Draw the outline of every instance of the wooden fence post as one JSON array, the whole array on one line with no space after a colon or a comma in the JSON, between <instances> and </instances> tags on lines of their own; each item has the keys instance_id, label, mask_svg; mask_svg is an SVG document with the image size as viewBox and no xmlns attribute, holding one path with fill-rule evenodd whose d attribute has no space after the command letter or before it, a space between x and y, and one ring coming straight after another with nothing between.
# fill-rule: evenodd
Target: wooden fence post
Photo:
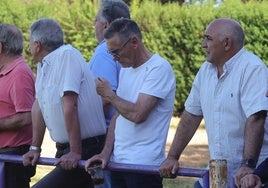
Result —
<instances>
[{"instance_id":1,"label":"wooden fence post","mask_svg":"<svg viewBox=\"0 0 268 188\"><path fill-rule=\"evenodd\" d=\"M209 165L209 176L210 188L227 188L227 160L221 159L219 160L210 160Z\"/></svg>"}]
</instances>

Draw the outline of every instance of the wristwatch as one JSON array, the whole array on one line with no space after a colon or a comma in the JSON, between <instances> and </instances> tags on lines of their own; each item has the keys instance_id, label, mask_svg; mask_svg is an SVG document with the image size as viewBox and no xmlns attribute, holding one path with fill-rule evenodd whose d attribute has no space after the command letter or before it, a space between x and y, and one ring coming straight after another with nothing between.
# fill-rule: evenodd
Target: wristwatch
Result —
<instances>
[{"instance_id":1,"label":"wristwatch","mask_svg":"<svg viewBox=\"0 0 268 188\"><path fill-rule=\"evenodd\" d=\"M36 146L31 145L29 149L30 150L41 152L41 148Z\"/></svg>"},{"instance_id":2,"label":"wristwatch","mask_svg":"<svg viewBox=\"0 0 268 188\"><path fill-rule=\"evenodd\" d=\"M241 163L241 166L245 165L246 166L250 168L255 168L257 164L257 162L253 159L243 159Z\"/></svg>"}]
</instances>

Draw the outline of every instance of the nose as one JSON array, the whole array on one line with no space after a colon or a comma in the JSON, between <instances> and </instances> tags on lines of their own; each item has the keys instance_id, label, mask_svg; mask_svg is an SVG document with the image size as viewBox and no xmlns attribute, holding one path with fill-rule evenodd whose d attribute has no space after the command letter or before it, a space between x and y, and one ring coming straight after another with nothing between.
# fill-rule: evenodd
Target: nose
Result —
<instances>
[{"instance_id":1,"label":"nose","mask_svg":"<svg viewBox=\"0 0 268 188\"><path fill-rule=\"evenodd\" d=\"M92 24L95 29L97 21L96 19L95 19L94 18L93 24Z\"/></svg>"},{"instance_id":2,"label":"nose","mask_svg":"<svg viewBox=\"0 0 268 188\"><path fill-rule=\"evenodd\" d=\"M201 43L201 47L206 48L207 47L205 39L203 39Z\"/></svg>"}]
</instances>

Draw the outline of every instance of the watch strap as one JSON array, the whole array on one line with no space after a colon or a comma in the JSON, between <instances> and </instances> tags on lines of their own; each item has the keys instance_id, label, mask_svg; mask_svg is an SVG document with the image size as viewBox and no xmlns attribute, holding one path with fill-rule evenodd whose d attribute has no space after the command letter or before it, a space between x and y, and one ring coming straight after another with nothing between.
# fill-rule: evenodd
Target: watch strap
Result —
<instances>
[{"instance_id":1,"label":"watch strap","mask_svg":"<svg viewBox=\"0 0 268 188\"><path fill-rule=\"evenodd\" d=\"M29 150L41 152L41 148L36 146L31 145L29 149Z\"/></svg>"},{"instance_id":2,"label":"watch strap","mask_svg":"<svg viewBox=\"0 0 268 188\"><path fill-rule=\"evenodd\" d=\"M241 166L246 166L251 168L255 168L257 164L257 162L253 159L243 159L241 163Z\"/></svg>"}]
</instances>

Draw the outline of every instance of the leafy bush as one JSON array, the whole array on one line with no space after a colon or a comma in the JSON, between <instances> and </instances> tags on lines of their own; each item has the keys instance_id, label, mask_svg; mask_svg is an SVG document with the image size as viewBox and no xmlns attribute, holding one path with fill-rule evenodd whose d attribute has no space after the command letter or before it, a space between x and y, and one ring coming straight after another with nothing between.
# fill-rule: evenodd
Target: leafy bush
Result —
<instances>
[{"instance_id":1,"label":"leafy bush","mask_svg":"<svg viewBox=\"0 0 268 188\"><path fill-rule=\"evenodd\" d=\"M227 0L219 6L215 7L213 3L208 2L199 4L184 4L180 7L178 3L167 3L163 4L153 0L141 1L143 0L130 0L131 17L140 25L143 35L143 40L148 49L153 52L158 53L169 61L173 67L177 82L174 115L179 115L184 108L184 103L189 92L195 75L205 59L204 51L200 45L202 40L204 31L209 22L215 18L224 17L233 18L240 22L246 33L246 42L245 47L260 57L264 62L268 63L268 32L267 28L268 22L268 1L250 1L247 3L243 3L239 0ZM22 30L25 40L25 49L24 54L33 70L35 70L35 63L31 60L28 48L28 29L31 23L37 19L43 17L49 17L53 18L59 22L64 30L66 43L70 43L82 52L86 61L88 61L92 55L97 44L97 42L94 36L93 22L100 0L25 0L0 0L0 23L10 23L16 25Z\"/></svg>"}]
</instances>

